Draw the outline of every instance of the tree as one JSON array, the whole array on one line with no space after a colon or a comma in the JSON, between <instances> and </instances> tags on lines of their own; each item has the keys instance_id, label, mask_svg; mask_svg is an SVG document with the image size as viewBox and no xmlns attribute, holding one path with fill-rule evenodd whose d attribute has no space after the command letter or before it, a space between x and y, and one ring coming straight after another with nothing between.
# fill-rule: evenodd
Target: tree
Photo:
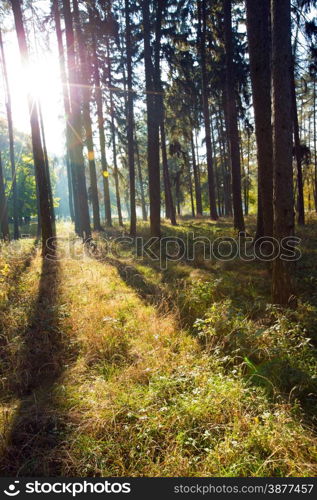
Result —
<instances>
[{"instance_id":1,"label":"tree","mask_svg":"<svg viewBox=\"0 0 317 500\"><path fill-rule=\"evenodd\" d=\"M90 111L90 100L91 92L89 83L90 77L88 66L88 59L85 46L86 44L83 36L78 5L78 0L73 0L73 13L78 52L78 60L79 66L78 77L80 84L80 88L79 93L81 94L82 102L82 112L83 124L85 131L85 144L87 149L90 179L90 186L91 200L93 211L93 223L94 229L98 231L101 229L99 204L96 169L95 156L93 140L92 121Z\"/></svg>"},{"instance_id":2,"label":"tree","mask_svg":"<svg viewBox=\"0 0 317 500\"><path fill-rule=\"evenodd\" d=\"M272 135L271 112L271 46L270 27L270 0L246 0L247 18L247 28L253 101L256 135L258 166L258 184L259 188L258 207L258 212L262 215L263 223L263 232L258 225L257 232L257 236L273 236L273 152Z\"/></svg>"},{"instance_id":3,"label":"tree","mask_svg":"<svg viewBox=\"0 0 317 500\"><path fill-rule=\"evenodd\" d=\"M12 116L11 94L10 89L7 72L7 68L3 42L1 28L0 30L0 49L2 69L4 78L4 82L6 97L6 107L8 126L9 138L10 154L10 158L12 177L12 186L13 208L13 235L14 239L19 239L19 229L18 206L17 188L16 177L16 169L14 147L14 136Z\"/></svg>"},{"instance_id":4,"label":"tree","mask_svg":"<svg viewBox=\"0 0 317 500\"><path fill-rule=\"evenodd\" d=\"M160 179L159 156L159 108L157 104L157 92L159 91L155 86L154 67L151 52L152 52L151 43L151 30L149 0L142 0L142 10L143 32L146 93L147 117L147 149L148 167L149 187L150 209L150 227L152 236L160 237L161 232L160 227Z\"/></svg>"},{"instance_id":5,"label":"tree","mask_svg":"<svg viewBox=\"0 0 317 500\"><path fill-rule=\"evenodd\" d=\"M30 92L28 95L28 102L31 130L32 143L34 163L38 188L40 217L42 236L42 251L44 256L48 253L47 241L55 236L51 216L49 198L48 185L45 166L45 161L41 139L40 127L37 106L34 104ZM20 0L11 0L14 17L16 31L22 63L26 68L28 64L28 49L25 30L23 20Z\"/></svg>"},{"instance_id":6,"label":"tree","mask_svg":"<svg viewBox=\"0 0 317 500\"><path fill-rule=\"evenodd\" d=\"M103 104L100 74L100 69L97 51L97 46L96 42L95 29L96 10L92 8L92 4L89 4L89 15L91 27L92 52L91 54L94 74L93 75L94 79L95 99L97 111L98 128L101 160L101 165L103 176L104 205L105 211L105 220L108 227L112 226L111 204L110 200L109 177L106 153L106 140L104 127L105 123L103 108Z\"/></svg>"},{"instance_id":7,"label":"tree","mask_svg":"<svg viewBox=\"0 0 317 500\"><path fill-rule=\"evenodd\" d=\"M72 179L72 171L70 145L70 139L71 135L69 119L70 113L70 108L69 95L67 81L65 58L62 35L61 23L58 2L58 0L53 0L52 6L52 10L54 18L58 49L60 70L60 74L62 86L63 100L66 125L66 158L67 174L68 186L69 206L71 218L77 226L79 221L74 219L79 217L77 213L75 215L75 209L74 204L77 200L76 186Z\"/></svg>"},{"instance_id":8,"label":"tree","mask_svg":"<svg viewBox=\"0 0 317 500\"><path fill-rule=\"evenodd\" d=\"M136 212L135 189L135 170L134 147L134 122L133 99L133 88L132 81L133 83L132 64L132 56L130 16L130 9L129 0L125 0L125 8L126 50L127 72L127 131L128 153L129 178L130 184L130 236L136 236Z\"/></svg>"},{"instance_id":9,"label":"tree","mask_svg":"<svg viewBox=\"0 0 317 500\"><path fill-rule=\"evenodd\" d=\"M227 109L228 131L232 177L233 210L234 214L234 227L240 231L245 231L242 203L241 188L241 174L240 153L237 110L235 95L235 78L233 54L233 42L232 23L231 0L224 0L224 31L226 63L226 101Z\"/></svg>"},{"instance_id":10,"label":"tree","mask_svg":"<svg viewBox=\"0 0 317 500\"><path fill-rule=\"evenodd\" d=\"M85 166L83 154L82 121L81 109L80 80L77 69L75 53L75 43L73 23L69 0L63 0L63 10L65 23L67 60L68 70L69 96L70 109L69 122L69 131L70 135L69 140L69 148L71 157L72 173L72 178L75 185L76 199L75 204L78 215L77 220L77 231L84 241L88 240L91 236L90 219L89 215L88 200L85 173Z\"/></svg>"},{"instance_id":11,"label":"tree","mask_svg":"<svg viewBox=\"0 0 317 500\"><path fill-rule=\"evenodd\" d=\"M2 234L2 238L5 240L9 240L10 238L9 228L8 221L7 200L5 194L4 177L3 173L2 160L1 151L0 154L0 229Z\"/></svg>"},{"instance_id":12,"label":"tree","mask_svg":"<svg viewBox=\"0 0 317 500\"><path fill-rule=\"evenodd\" d=\"M213 221L218 219L216 204L215 186L212 152L211 135L210 123L208 87L207 80L206 53L206 37L207 23L206 0L197 0L198 22L197 39L201 68L202 90L203 110L205 133L205 140L207 157L208 188L210 211L210 216Z\"/></svg>"},{"instance_id":13,"label":"tree","mask_svg":"<svg viewBox=\"0 0 317 500\"><path fill-rule=\"evenodd\" d=\"M272 0L271 8L272 24L272 71L273 93L273 154L274 176L274 236L280 245L283 239L294 236L294 205L293 182L292 153L292 95L291 88L292 66L290 0ZM282 305L290 305L294 292L294 263L283 259L280 256L273 261L272 294L273 302Z\"/></svg>"}]
</instances>

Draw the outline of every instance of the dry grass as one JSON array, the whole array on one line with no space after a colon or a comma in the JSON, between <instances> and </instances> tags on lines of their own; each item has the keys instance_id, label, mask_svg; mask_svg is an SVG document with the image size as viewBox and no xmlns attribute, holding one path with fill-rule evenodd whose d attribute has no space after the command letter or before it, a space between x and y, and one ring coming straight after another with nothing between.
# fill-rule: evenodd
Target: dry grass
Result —
<instances>
[{"instance_id":1,"label":"dry grass","mask_svg":"<svg viewBox=\"0 0 317 500\"><path fill-rule=\"evenodd\" d=\"M0 438L3 457L0 463L3 474L87 476L111 475L152 476L308 476L316 474L316 448L313 431L303 419L297 400L287 400L281 395L272 399L266 387L254 383L243 367L233 363L228 345L206 342L179 324L193 325L193 319L212 317L207 325L214 328L212 335L221 337L229 333L226 324L231 328L241 327L239 317L225 317L226 291L231 281L209 287L203 283L212 283L218 277L184 264L181 271L169 269L165 274L144 264L135 264L146 281L165 290L169 298L177 281L178 285L174 312L168 307L157 307L128 280L124 280L118 266L88 258L50 263L44 270L38 254L21 275L10 302L6 300L2 308L2 330L1 361L5 360L1 370ZM215 294L218 302L213 316L209 308ZM32 351L32 334L41 350ZM253 322L242 318L247 324L247 333L251 333ZM219 314L224 314L225 323L217 323ZM203 329L206 341L212 333ZM33 367L25 363L26 358L33 360ZM198 288L205 290L198 301ZM25 361L16 363L20 356ZM268 343L264 340L263 352Z\"/></svg>"}]
</instances>

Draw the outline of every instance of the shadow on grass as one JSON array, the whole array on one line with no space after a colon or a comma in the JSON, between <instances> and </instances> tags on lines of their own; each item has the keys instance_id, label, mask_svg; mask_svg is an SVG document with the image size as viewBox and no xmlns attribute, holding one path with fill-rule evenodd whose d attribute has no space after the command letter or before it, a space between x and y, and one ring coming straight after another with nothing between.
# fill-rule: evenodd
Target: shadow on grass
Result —
<instances>
[{"instance_id":1,"label":"shadow on grass","mask_svg":"<svg viewBox=\"0 0 317 500\"><path fill-rule=\"evenodd\" d=\"M4 448L4 452L0 462L0 472L6 476L53 476L59 474L61 458L58 454L58 450L65 437L65 417L60 410L55 393L55 389L65 366L70 359L70 351L59 327L58 312L58 299L60 275L59 262L43 259L37 299L29 318L27 326L20 335L20 348L16 356L16 366L12 375L8 374L9 382L9 392L21 400L13 418Z\"/></svg>"}]
</instances>

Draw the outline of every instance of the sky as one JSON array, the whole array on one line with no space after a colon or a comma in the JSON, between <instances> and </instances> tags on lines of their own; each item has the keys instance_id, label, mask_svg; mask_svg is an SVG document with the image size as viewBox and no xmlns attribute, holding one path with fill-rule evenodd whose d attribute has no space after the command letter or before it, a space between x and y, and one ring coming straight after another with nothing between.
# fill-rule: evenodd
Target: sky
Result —
<instances>
[{"instance_id":1,"label":"sky","mask_svg":"<svg viewBox=\"0 0 317 500\"><path fill-rule=\"evenodd\" d=\"M27 104L27 90L29 85L33 90L34 94L41 102L48 150L50 154L62 155L64 151L64 125L61 87L57 47L54 37L54 33L45 33L50 39L50 50L47 49L43 40L38 48L37 61L34 49L33 23L31 18L28 23L29 39L33 46L32 62L26 73L22 68L16 35L13 29L13 20L11 16L7 16L2 24L3 38L11 93L14 129L30 134L30 128ZM0 73L0 116L6 118L3 78ZM50 3L46 0L38 0L33 2L47 12Z\"/></svg>"}]
</instances>

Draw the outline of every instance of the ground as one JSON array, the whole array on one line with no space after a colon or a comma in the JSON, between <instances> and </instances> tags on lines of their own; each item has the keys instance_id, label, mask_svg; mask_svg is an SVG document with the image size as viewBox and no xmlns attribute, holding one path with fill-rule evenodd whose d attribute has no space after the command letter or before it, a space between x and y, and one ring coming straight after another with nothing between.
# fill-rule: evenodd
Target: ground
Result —
<instances>
[{"instance_id":1,"label":"ground","mask_svg":"<svg viewBox=\"0 0 317 500\"><path fill-rule=\"evenodd\" d=\"M0 257L0 357L0 468L2 475L49 476L311 476L316 474L316 385L317 305L316 218L311 217L307 227L299 230L303 255L297 265L299 302L296 310L282 310L270 305L270 280L268 263L204 260L200 251L192 261L170 262L163 271L157 262L147 258L139 259L127 245L115 254L106 254L102 236L114 239L119 233L118 228L96 236L98 246L84 253L81 244L76 245L76 254L70 255L68 233L72 232L70 224L59 224L58 259L42 261L39 248L31 237L21 240L18 259L13 251L14 243L3 245ZM164 235L185 236L191 231L197 236L235 236L230 221L220 220L217 224L204 220L182 220L175 229L166 223L163 228ZM141 235L148 236L148 225L142 224ZM248 223L251 232L253 222L251 218Z\"/></svg>"}]
</instances>

